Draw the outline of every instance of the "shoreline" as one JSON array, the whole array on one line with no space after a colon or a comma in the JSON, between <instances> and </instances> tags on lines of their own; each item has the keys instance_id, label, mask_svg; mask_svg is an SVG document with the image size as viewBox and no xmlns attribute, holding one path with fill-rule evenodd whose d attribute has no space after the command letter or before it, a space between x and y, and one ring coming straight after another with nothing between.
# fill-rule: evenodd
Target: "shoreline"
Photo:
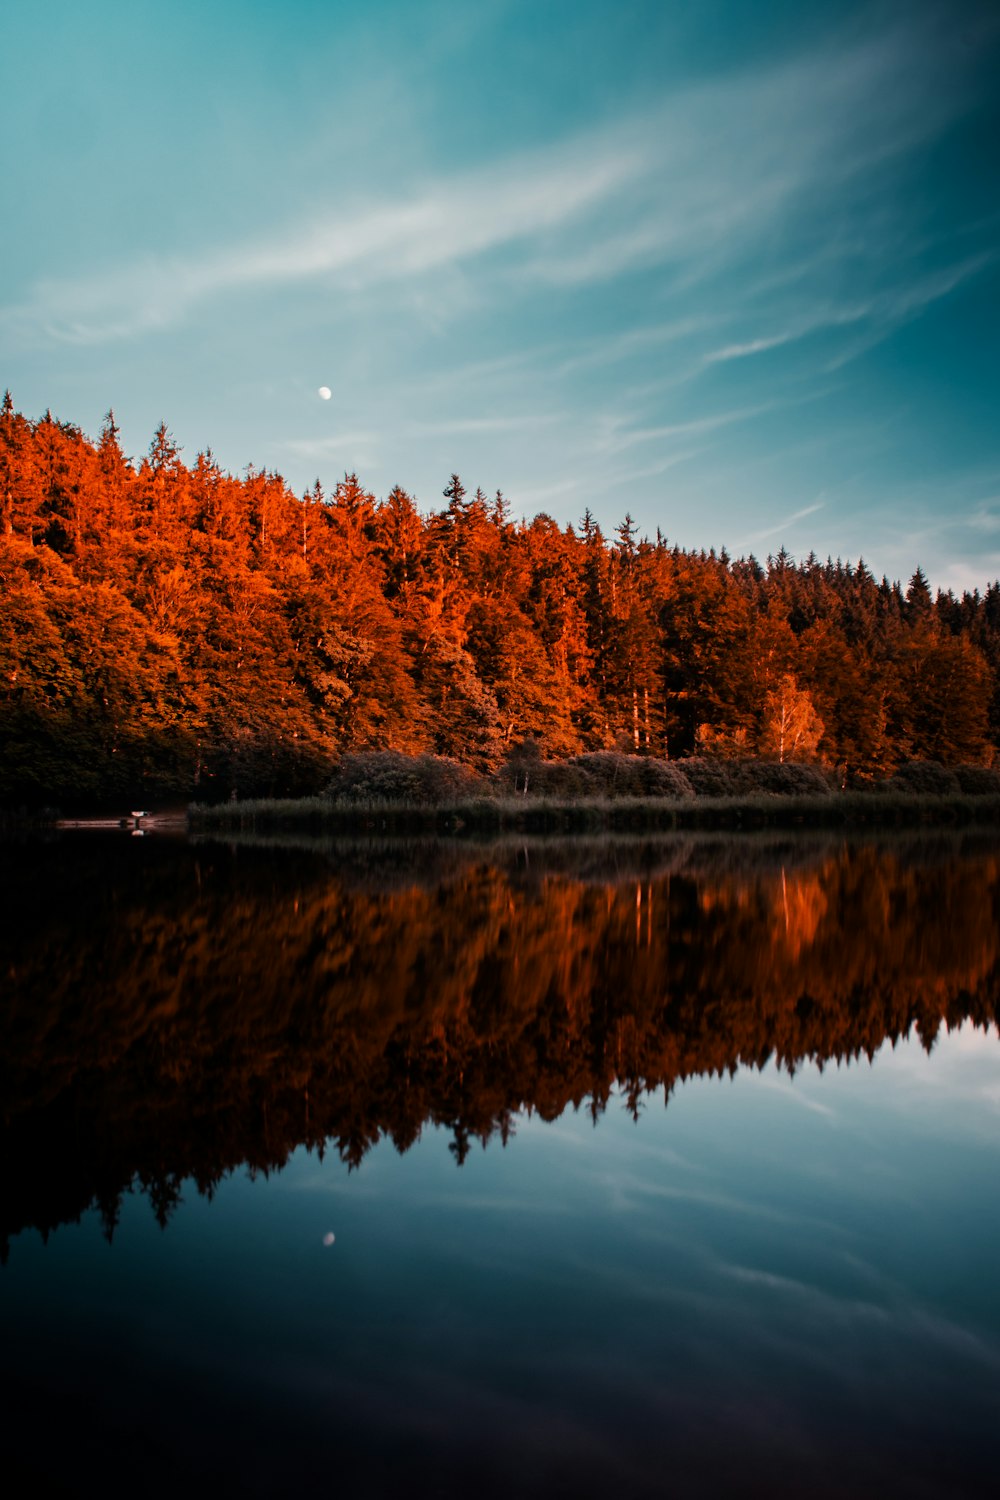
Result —
<instances>
[{"instance_id":1,"label":"shoreline","mask_svg":"<svg viewBox=\"0 0 1000 1500\"><path fill-rule=\"evenodd\" d=\"M791 795L685 799L649 798L482 798L437 804L334 802L323 798L261 800L189 808L188 831L213 834L295 831L369 837L373 834L406 837L430 835L457 839L484 834L589 835L605 833L647 834L704 830L734 832L774 829L900 828L1000 826L1000 794L933 796L895 792L847 792L825 796Z\"/></svg>"},{"instance_id":2,"label":"shoreline","mask_svg":"<svg viewBox=\"0 0 1000 1500\"><path fill-rule=\"evenodd\" d=\"M825 793L757 793L730 796L646 797L484 795L440 801L337 800L327 797L256 799L168 810L61 816L55 809L38 814L0 814L0 831L5 834L91 832L170 836L286 833L349 838L437 838L457 840L508 836L575 837L614 835L637 836L691 832L739 833L761 831L856 830L1000 827L1000 792L933 794L894 790L853 790Z\"/></svg>"}]
</instances>

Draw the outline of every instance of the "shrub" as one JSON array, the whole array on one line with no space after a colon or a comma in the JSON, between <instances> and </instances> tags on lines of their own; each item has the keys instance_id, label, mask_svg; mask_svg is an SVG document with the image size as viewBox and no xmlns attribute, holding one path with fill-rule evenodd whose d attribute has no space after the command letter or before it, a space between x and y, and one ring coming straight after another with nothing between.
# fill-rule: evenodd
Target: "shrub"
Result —
<instances>
[{"instance_id":1,"label":"shrub","mask_svg":"<svg viewBox=\"0 0 1000 1500\"><path fill-rule=\"evenodd\" d=\"M555 799L573 799L603 797L690 798L695 794L681 768L661 759L610 752L590 752L560 761L544 761L533 744L529 743L513 749L498 777L503 787L518 794Z\"/></svg>"},{"instance_id":2,"label":"shrub","mask_svg":"<svg viewBox=\"0 0 1000 1500\"><path fill-rule=\"evenodd\" d=\"M963 794L974 796L1000 794L1000 771L989 767L974 765L960 765L953 768L953 773Z\"/></svg>"},{"instance_id":3,"label":"shrub","mask_svg":"<svg viewBox=\"0 0 1000 1500\"><path fill-rule=\"evenodd\" d=\"M538 797L573 798L586 793L585 779L565 761L544 761L537 741L529 740L511 747L506 761L497 774L497 780L501 788L514 794Z\"/></svg>"},{"instance_id":4,"label":"shrub","mask_svg":"<svg viewBox=\"0 0 1000 1500\"><path fill-rule=\"evenodd\" d=\"M691 757L680 762L686 778L697 796L722 797L735 795L739 789L736 762L706 757Z\"/></svg>"},{"instance_id":5,"label":"shrub","mask_svg":"<svg viewBox=\"0 0 1000 1500\"><path fill-rule=\"evenodd\" d=\"M678 799L691 799L695 795L693 786L682 768L676 763L657 758L636 758L640 761L635 773L643 787L639 795Z\"/></svg>"},{"instance_id":6,"label":"shrub","mask_svg":"<svg viewBox=\"0 0 1000 1500\"><path fill-rule=\"evenodd\" d=\"M955 772L934 761L911 761L900 766L887 784L889 789L912 795L922 795L943 796L954 795L960 791L960 782Z\"/></svg>"},{"instance_id":7,"label":"shrub","mask_svg":"<svg viewBox=\"0 0 1000 1500\"><path fill-rule=\"evenodd\" d=\"M572 758L565 764L584 778L586 793L592 796L615 797L651 797L688 798L694 795L694 789L683 771L672 763L652 757L637 756L608 751L586 753Z\"/></svg>"},{"instance_id":8,"label":"shrub","mask_svg":"<svg viewBox=\"0 0 1000 1500\"><path fill-rule=\"evenodd\" d=\"M761 794L787 796L824 796L832 793L828 778L820 768L800 762L776 762L752 758L728 759L705 757L693 757L680 763L687 778L699 797L743 797Z\"/></svg>"},{"instance_id":9,"label":"shrub","mask_svg":"<svg viewBox=\"0 0 1000 1500\"><path fill-rule=\"evenodd\" d=\"M598 751L584 753L571 758L568 764L582 776L588 794L594 796L627 796L633 794L630 763L631 757L616 751Z\"/></svg>"},{"instance_id":10,"label":"shrub","mask_svg":"<svg viewBox=\"0 0 1000 1500\"><path fill-rule=\"evenodd\" d=\"M528 773L529 779L527 783L529 794L560 799L573 799L588 795L588 784L586 776L569 761L540 762ZM521 787L526 784L522 778Z\"/></svg>"},{"instance_id":11,"label":"shrub","mask_svg":"<svg viewBox=\"0 0 1000 1500\"><path fill-rule=\"evenodd\" d=\"M439 804L474 795L482 789L481 778L466 766L451 758L426 754L415 757L389 750L344 755L340 758L324 794L329 799L344 802L382 802L424 804Z\"/></svg>"},{"instance_id":12,"label":"shrub","mask_svg":"<svg viewBox=\"0 0 1000 1500\"><path fill-rule=\"evenodd\" d=\"M815 766L799 762L781 762L750 760L738 763L737 769L740 782L740 790L783 796L823 796L831 794L831 787L824 773Z\"/></svg>"}]
</instances>

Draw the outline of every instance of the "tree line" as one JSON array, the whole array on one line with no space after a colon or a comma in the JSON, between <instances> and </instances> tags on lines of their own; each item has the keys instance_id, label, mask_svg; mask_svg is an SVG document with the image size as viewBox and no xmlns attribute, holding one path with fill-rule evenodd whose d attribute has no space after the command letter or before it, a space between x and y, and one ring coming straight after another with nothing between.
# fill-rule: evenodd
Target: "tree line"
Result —
<instances>
[{"instance_id":1,"label":"tree line","mask_svg":"<svg viewBox=\"0 0 1000 1500\"><path fill-rule=\"evenodd\" d=\"M0 801L291 794L317 790L343 753L383 749L451 757L481 771L493 771L526 741L550 759L609 749L660 758L756 756L837 766L845 780L879 778L912 759L989 765L1000 742L1000 582L981 592L932 592L919 568L905 589L857 563L691 551L640 535L629 514L608 538L588 510L574 527L543 515L516 521L503 494L472 493L452 474L439 509L424 513L399 485L380 501L350 473L327 494L319 484L297 497L278 473L249 467L240 477L224 472L208 450L189 464L162 423L141 461L127 459L111 412L96 442L49 413L34 421L17 412L8 392L0 415Z\"/></svg>"}]
</instances>

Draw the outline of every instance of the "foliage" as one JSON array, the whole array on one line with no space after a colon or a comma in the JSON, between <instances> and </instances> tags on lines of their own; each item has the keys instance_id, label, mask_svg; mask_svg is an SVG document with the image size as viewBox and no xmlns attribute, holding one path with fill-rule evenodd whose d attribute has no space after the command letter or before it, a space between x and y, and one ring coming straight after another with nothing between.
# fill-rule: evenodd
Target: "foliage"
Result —
<instances>
[{"instance_id":1,"label":"foliage","mask_svg":"<svg viewBox=\"0 0 1000 1500\"><path fill-rule=\"evenodd\" d=\"M48 414L30 421L7 398L0 409L0 802L7 805L191 797L204 801L316 794L346 757L381 752L459 762L527 798L724 796L793 784L774 771L740 770L757 760L835 767L841 786L883 778L911 760L985 768L1000 750L1000 582L981 593L932 593L918 568L905 591L857 565L780 554L766 561L689 551L641 536L627 515L608 541L588 510L576 529L544 515L514 523L503 495L490 499L451 475L439 510L424 515L398 486L381 502L349 473L326 494L318 483L299 499L276 473L249 467L240 478L222 471L208 451L188 464L163 423L140 461L126 459L110 412L97 442ZM378 771L398 803L414 770ZM442 796L440 775L425 773L430 797Z\"/></svg>"},{"instance_id":2,"label":"foliage","mask_svg":"<svg viewBox=\"0 0 1000 1500\"><path fill-rule=\"evenodd\" d=\"M1000 795L1000 770L990 767L963 764L953 767L953 773L962 794L976 796Z\"/></svg>"},{"instance_id":3,"label":"foliage","mask_svg":"<svg viewBox=\"0 0 1000 1500\"><path fill-rule=\"evenodd\" d=\"M518 794L559 798L691 798L694 794L692 786L679 766L658 758L604 751L585 753L560 761L543 760L536 741L514 748L498 777L501 788Z\"/></svg>"},{"instance_id":4,"label":"foliage","mask_svg":"<svg viewBox=\"0 0 1000 1500\"><path fill-rule=\"evenodd\" d=\"M960 780L954 772L934 761L912 761L901 765L896 771L889 784L891 788L907 794L927 796L952 796L962 790Z\"/></svg>"},{"instance_id":5,"label":"foliage","mask_svg":"<svg viewBox=\"0 0 1000 1500\"><path fill-rule=\"evenodd\" d=\"M815 709L810 695L799 687L792 673L784 673L779 683L765 697L763 722L759 744L762 754L775 756L779 762L813 759L824 734L825 725Z\"/></svg>"},{"instance_id":6,"label":"foliage","mask_svg":"<svg viewBox=\"0 0 1000 1500\"><path fill-rule=\"evenodd\" d=\"M698 797L723 797L735 795L739 788L738 778L731 763L721 759L703 756L695 757L687 757L683 762L684 774Z\"/></svg>"},{"instance_id":7,"label":"foliage","mask_svg":"<svg viewBox=\"0 0 1000 1500\"><path fill-rule=\"evenodd\" d=\"M734 769L739 792L755 792L785 796L830 796L832 791L829 781L819 768L804 763L757 761L751 760L736 764Z\"/></svg>"},{"instance_id":8,"label":"foliage","mask_svg":"<svg viewBox=\"0 0 1000 1500\"><path fill-rule=\"evenodd\" d=\"M607 752L594 752L575 757L567 764L584 775L587 793L612 797L652 797L691 798L695 791L683 770L674 764L658 758Z\"/></svg>"},{"instance_id":9,"label":"foliage","mask_svg":"<svg viewBox=\"0 0 1000 1500\"><path fill-rule=\"evenodd\" d=\"M325 796L336 801L378 803L382 802L433 805L456 801L476 794L481 779L469 768L448 757L424 754L414 758L389 750L345 755L336 764L333 776L325 790Z\"/></svg>"}]
</instances>

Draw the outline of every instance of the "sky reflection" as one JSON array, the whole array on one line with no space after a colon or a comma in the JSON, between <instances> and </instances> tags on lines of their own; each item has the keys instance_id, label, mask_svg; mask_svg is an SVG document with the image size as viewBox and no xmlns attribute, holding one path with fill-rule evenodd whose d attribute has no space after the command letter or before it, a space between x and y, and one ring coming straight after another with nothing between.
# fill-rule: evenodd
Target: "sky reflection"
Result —
<instances>
[{"instance_id":1,"label":"sky reflection","mask_svg":"<svg viewBox=\"0 0 1000 1500\"><path fill-rule=\"evenodd\" d=\"M156 1495L192 1480L262 1496L324 1482L376 1497L416 1485L439 1495L559 1495L627 1484L636 1495L747 1493L970 1495L990 1494L1000 1430L1000 1300L995 1277L1000 1039L996 1026L995 856L981 849L918 863L891 850L824 848L776 878L771 852L736 870L733 844L654 882L658 920L635 946L633 876L594 886L565 873L519 879L477 866L430 889L349 886L322 864L284 864L276 851L199 852L192 907L177 901L190 850L142 847L114 875L113 922L133 914L122 957L83 894L95 887L90 854L81 860L79 943L103 944L104 964L84 1006L51 988L46 1012L42 959L15 945L4 960L23 988L6 999L9 1118L2 1139L11 1256L0 1274L11 1478L27 1481L42 1468L69 1489L110 1454ZM873 889L923 928L927 968L915 968L905 925L869 929L879 977L861 989L862 955L833 961ZM56 869L68 893L74 856L58 851L25 869L20 899L32 902ZM454 966L428 996L420 991L421 955L448 942ZM259 991L248 987L249 955L224 979L218 955L241 952L248 933L260 933ZM45 936L50 964L75 903L59 902ZM165 915L190 938L157 970ZM812 897L789 943L787 887Z\"/></svg>"},{"instance_id":2,"label":"sky reflection","mask_svg":"<svg viewBox=\"0 0 1000 1500\"><path fill-rule=\"evenodd\" d=\"M459 1173L441 1129L432 1129L403 1157L383 1141L354 1175L301 1149L273 1179L226 1178L211 1204L188 1188L165 1236L137 1197L128 1198L111 1254L93 1213L49 1242L19 1243L1 1291L18 1293L8 1325L14 1349L45 1385L53 1371L31 1346L58 1329L62 1368L92 1362L104 1414L120 1400L141 1430L154 1390L174 1421L183 1387L204 1392L215 1435L188 1425L173 1432L176 1463L224 1447L229 1423L259 1412L265 1431L263 1467L246 1477L251 1492L267 1493L268 1452L294 1435L293 1473L326 1457L357 1478L375 1451L374 1493L388 1493L413 1463L438 1476L444 1493L458 1493L474 1472L491 1495L507 1486L538 1495L561 1476L581 1486L624 1478L641 1493L656 1493L668 1454L672 1490L707 1495L739 1472L750 1487L777 1474L826 1494L893 1488L920 1495L976 1494L995 1439L989 1417L1000 1394L1000 1310L991 1269L1000 1220L995 1198L997 1143L986 1134L1000 1077L999 1038L964 1026L941 1036L929 1058L915 1038L848 1067L686 1082L670 1098L652 1097L636 1123L618 1096L595 1127L585 1111L566 1110L554 1125L525 1112L506 1149L473 1150ZM978 1086L966 1087L964 1066L973 1065Z\"/></svg>"}]
</instances>

